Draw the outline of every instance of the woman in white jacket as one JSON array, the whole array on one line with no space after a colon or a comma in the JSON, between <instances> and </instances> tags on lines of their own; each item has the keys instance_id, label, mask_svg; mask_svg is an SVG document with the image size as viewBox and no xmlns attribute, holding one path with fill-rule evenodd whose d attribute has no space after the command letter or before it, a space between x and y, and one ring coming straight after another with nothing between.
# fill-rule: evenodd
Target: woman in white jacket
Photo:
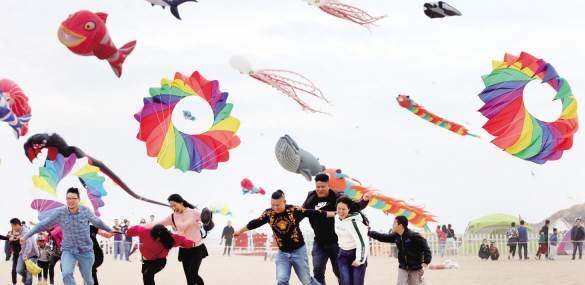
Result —
<instances>
[{"instance_id":1,"label":"woman in white jacket","mask_svg":"<svg viewBox=\"0 0 585 285\"><path fill-rule=\"evenodd\" d=\"M338 261L340 285L364 285L365 273L367 265L367 259L369 251L368 227L358 209L358 205L349 198L343 197L337 200L337 216L335 219L335 231L338 237L339 249Z\"/></svg>"}]
</instances>

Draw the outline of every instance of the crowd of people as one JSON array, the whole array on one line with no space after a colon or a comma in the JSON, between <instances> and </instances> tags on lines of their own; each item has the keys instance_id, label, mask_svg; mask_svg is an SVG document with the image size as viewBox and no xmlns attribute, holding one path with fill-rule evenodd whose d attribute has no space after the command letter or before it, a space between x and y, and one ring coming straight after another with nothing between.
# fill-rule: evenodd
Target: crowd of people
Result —
<instances>
[{"instance_id":1,"label":"crowd of people","mask_svg":"<svg viewBox=\"0 0 585 285\"><path fill-rule=\"evenodd\" d=\"M13 285L17 282L16 273L20 274L24 283L30 285L34 278L25 264L32 261L43 269L41 282L54 284L54 267L59 260L64 285L75 285L73 273L77 264L85 285L99 284L97 269L103 261L104 244L99 244L96 237L100 235L114 239L114 260L130 260L133 238L137 237L142 261L142 276L144 285L155 284L155 275L166 267L168 253L174 247L179 247L178 258L182 265L186 280L188 285L204 285L204 280L199 274L199 268L208 252L203 240L202 229L213 224L210 213L197 209L178 194L170 195L168 200L172 213L158 222L152 215L149 224L143 218L137 226L132 226L127 219L121 223L116 219L112 228L95 216L89 208L80 205L79 189L69 188L66 194L66 205L51 211L30 229L16 218L10 220L11 230L8 235L0 237L9 241L13 262ZM405 216L396 216L390 233L370 232L369 221L361 211L368 205L369 195L364 195L361 201L353 201L342 194L329 189L329 177L325 174L318 174L315 178L315 190L310 191L302 206L288 205L284 191L278 190L271 194L271 207L265 210L259 218L251 220L246 226L236 232L230 222L223 230L221 240L225 242L224 255L230 255L233 237L266 224L270 225L279 248L276 257L276 267L277 285L288 284L292 267L304 285L325 285L325 274L327 263L331 265L334 275L342 285L364 285L369 253L369 238L384 242L396 244L399 264L397 285L422 285L424 269L430 264L432 255L426 240L416 232L410 230L408 220ZM313 270L310 270L307 251L299 223L307 217L315 234L312 252Z\"/></svg>"}]
</instances>

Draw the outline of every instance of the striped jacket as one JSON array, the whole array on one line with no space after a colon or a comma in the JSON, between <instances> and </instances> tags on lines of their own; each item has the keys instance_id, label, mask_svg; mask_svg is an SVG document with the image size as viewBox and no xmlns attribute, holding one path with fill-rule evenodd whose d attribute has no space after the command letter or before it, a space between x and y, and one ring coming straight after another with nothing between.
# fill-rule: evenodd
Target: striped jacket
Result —
<instances>
[{"instance_id":1,"label":"striped jacket","mask_svg":"<svg viewBox=\"0 0 585 285\"><path fill-rule=\"evenodd\" d=\"M358 213L355 213L342 220L337 217L335 219L335 231L338 237L338 241L339 247L343 250L356 250L356 261L363 265L366 261L369 253L369 248L368 227L363 222L362 216Z\"/></svg>"}]
</instances>

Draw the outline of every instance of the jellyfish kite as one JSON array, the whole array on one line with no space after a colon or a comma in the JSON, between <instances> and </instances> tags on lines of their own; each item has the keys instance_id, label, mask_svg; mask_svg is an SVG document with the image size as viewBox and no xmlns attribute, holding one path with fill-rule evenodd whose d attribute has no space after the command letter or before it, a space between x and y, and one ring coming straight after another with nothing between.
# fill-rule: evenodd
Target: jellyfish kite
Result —
<instances>
[{"instance_id":1,"label":"jellyfish kite","mask_svg":"<svg viewBox=\"0 0 585 285\"><path fill-rule=\"evenodd\" d=\"M310 96L326 102L330 102L325 97L320 89L311 81L302 75L292 71L276 69L262 69L254 70L248 60L240 56L235 56L230 59L230 65L242 74L246 74L253 78L271 86L291 98L301 106L303 110L316 113L324 113L310 106L300 97L302 94Z\"/></svg>"},{"instance_id":2,"label":"jellyfish kite","mask_svg":"<svg viewBox=\"0 0 585 285\"><path fill-rule=\"evenodd\" d=\"M380 20L386 17L384 16L373 16L361 9L335 0L305 0L309 5L318 7L321 10L326 13L339 18L345 20L367 27Z\"/></svg>"}]
</instances>

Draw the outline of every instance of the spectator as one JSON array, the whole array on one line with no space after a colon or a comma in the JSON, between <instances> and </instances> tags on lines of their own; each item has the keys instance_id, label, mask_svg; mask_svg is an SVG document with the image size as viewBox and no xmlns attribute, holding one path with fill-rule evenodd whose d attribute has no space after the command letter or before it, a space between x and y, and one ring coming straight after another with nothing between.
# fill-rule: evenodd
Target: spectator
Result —
<instances>
[{"instance_id":1,"label":"spectator","mask_svg":"<svg viewBox=\"0 0 585 285\"><path fill-rule=\"evenodd\" d=\"M446 227L447 226L443 225L443 230L438 224L436 230L436 231L439 249L439 254L442 258L444 256L445 252L446 241L447 239Z\"/></svg>"},{"instance_id":2,"label":"spectator","mask_svg":"<svg viewBox=\"0 0 585 285\"><path fill-rule=\"evenodd\" d=\"M519 239L518 244L518 253L521 261L523 257L525 260L529 260L527 251L528 243L528 231L524 220L520 220L520 225L518 228L518 235Z\"/></svg>"},{"instance_id":3,"label":"spectator","mask_svg":"<svg viewBox=\"0 0 585 285\"><path fill-rule=\"evenodd\" d=\"M490 248L488 244L487 239L483 239L482 243L479 250L478 256L483 260L488 260L490 256Z\"/></svg>"},{"instance_id":4,"label":"spectator","mask_svg":"<svg viewBox=\"0 0 585 285\"><path fill-rule=\"evenodd\" d=\"M494 241L492 241L489 248L489 255L492 261L498 260L500 255L498 250L496 246Z\"/></svg>"},{"instance_id":5,"label":"spectator","mask_svg":"<svg viewBox=\"0 0 585 285\"><path fill-rule=\"evenodd\" d=\"M579 253L579 259L583 258L582 257L582 253L583 241L585 237L585 230L582 224L582 222L581 218L577 218L574 225L571 229L571 239L573 243L573 249L572 260L575 260L575 257L578 250Z\"/></svg>"},{"instance_id":6,"label":"spectator","mask_svg":"<svg viewBox=\"0 0 585 285\"><path fill-rule=\"evenodd\" d=\"M557 251L558 235L557 228L553 228L553 231L549 238L550 247L549 252L549 258L550 260L554 260L556 259Z\"/></svg>"},{"instance_id":7,"label":"spectator","mask_svg":"<svg viewBox=\"0 0 585 285\"><path fill-rule=\"evenodd\" d=\"M509 246L508 259L512 258L513 259L514 259L519 239L518 228L517 230L515 222L512 222L511 225L510 229L506 232L507 242L508 248Z\"/></svg>"},{"instance_id":8,"label":"spectator","mask_svg":"<svg viewBox=\"0 0 585 285\"><path fill-rule=\"evenodd\" d=\"M456 241L457 241L454 229L453 229L451 224L448 224L447 227L447 254L450 255L457 255L457 246Z\"/></svg>"}]
</instances>

